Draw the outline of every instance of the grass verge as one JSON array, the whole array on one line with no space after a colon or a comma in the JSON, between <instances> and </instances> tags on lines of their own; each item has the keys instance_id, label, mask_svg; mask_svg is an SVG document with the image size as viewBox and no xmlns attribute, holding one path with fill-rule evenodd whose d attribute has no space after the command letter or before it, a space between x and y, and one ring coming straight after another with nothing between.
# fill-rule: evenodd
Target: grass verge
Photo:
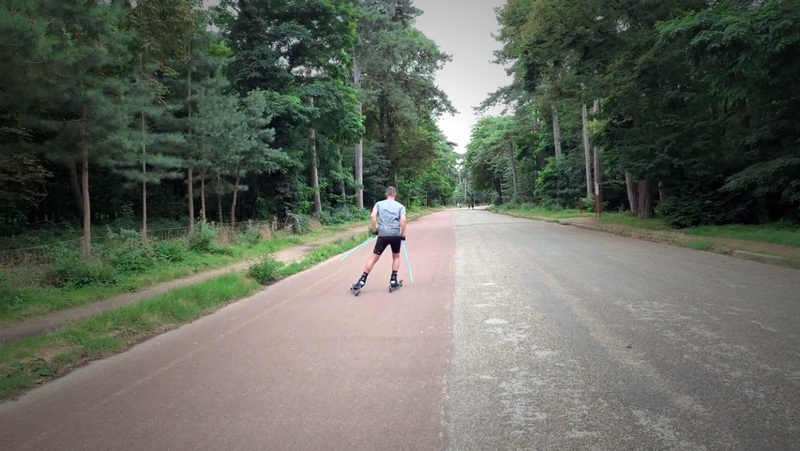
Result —
<instances>
[{"instance_id":1,"label":"grass verge","mask_svg":"<svg viewBox=\"0 0 800 451\"><path fill-rule=\"evenodd\" d=\"M205 315L232 301L245 297L257 291L260 287L255 281L241 273L229 273L192 286L179 288L153 298L105 312L71 324L53 333L43 334L10 343L0 345L0 399L6 399L46 381L63 375L83 364L121 352L148 338Z\"/></svg>"},{"instance_id":2,"label":"grass verge","mask_svg":"<svg viewBox=\"0 0 800 451\"><path fill-rule=\"evenodd\" d=\"M677 230L671 228L658 218L641 220L631 213L604 213L601 219L595 219L592 214L586 214L588 220L573 221L578 216L564 217L561 211L549 212L545 209L492 208L495 212L519 217L574 225L613 233L624 236L682 246L701 251L706 251L729 255L734 254L743 258L750 258L800 269L800 228L781 225L763 225L759 226L737 225L699 227ZM761 255L765 258L750 257L736 251L743 251L752 255ZM531 214L532 210L538 213Z\"/></svg>"},{"instance_id":3,"label":"grass verge","mask_svg":"<svg viewBox=\"0 0 800 451\"><path fill-rule=\"evenodd\" d=\"M62 376L87 363L122 352L147 339L209 314L229 303L246 297L279 280L307 269L353 248L370 236L365 233L319 246L301 261L287 265L275 261L270 253L247 271L228 273L191 286L177 288L161 295L130 305L117 308L71 324L56 331L0 345L0 400L11 399L36 386ZM418 219L439 209L428 209L413 213L413 219Z\"/></svg>"},{"instance_id":4,"label":"grass verge","mask_svg":"<svg viewBox=\"0 0 800 451\"><path fill-rule=\"evenodd\" d=\"M3 274L0 270L0 327L12 325L26 319L95 302L128 292L133 292L201 272L222 268L262 255L268 255L290 247L327 239L332 235L361 226L367 228L364 220L356 220L323 227L302 235L276 234L271 239L244 242L222 246L215 246L208 251L187 250L185 244L178 240L168 243L172 245L181 245L179 259L159 261L140 271L128 271L124 268L110 273L110 277L103 278L103 274L89 274L100 282L83 286L53 286L46 282L47 273L31 277L31 271L20 271ZM414 220L437 211L442 208L417 208L408 212L408 220ZM135 252L122 253L124 263L141 261L141 256ZM97 261L95 266L109 270L106 262ZM81 266L86 262L75 262L70 268Z\"/></svg>"}]
</instances>

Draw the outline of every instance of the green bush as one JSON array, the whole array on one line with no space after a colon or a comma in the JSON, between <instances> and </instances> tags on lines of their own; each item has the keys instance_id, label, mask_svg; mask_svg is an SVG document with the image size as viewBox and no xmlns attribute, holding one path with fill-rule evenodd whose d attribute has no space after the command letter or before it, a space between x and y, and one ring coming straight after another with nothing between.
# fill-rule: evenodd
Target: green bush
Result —
<instances>
[{"instance_id":1,"label":"green bush","mask_svg":"<svg viewBox=\"0 0 800 451\"><path fill-rule=\"evenodd\" d=\"M201 220L196 223L193 233L189 237L189 247L192 251L199 252L212 252L216 249L215 241L217 234L217 230L215 229L204 220Z\"/></svg>"},{"instance_id":2,"label":"green bush","mask_svg":"<svg viewBox=\"0 0 800 451\"><path fill-rule=\"evenodd\" d=\"M249 275L260 284L265 285L272 281L276 280L279 276L282 265L280 262L275 260L273 256L270 255L265 257L259 262L253 265L249 269Z\"/></svg>"},{"instance_id":3,"label":"green bush","mask_svg":"<svg viewBox=\"0 0 800 451\"><path fill-rule=\"evenodd\" d=\"M320 223L327 226L346 223L358 220L369 220L369 210L363 209L360 210L352 206L348 205L331 210L324 210L320 216Z\"/></svg>"},{"instance_id":4,"label":"green bush","mask_svg":"<svg viewBox=\"0 0 800 451\"><path fill-rule=\"evenodd\" d=\"M305 215L296 213L288 213L286 220L286 229L290 232L299 235L307 234L311 227L309 217Z\"/></svg>"},{"instance_id":5,"label":"green bush","mask_svg":"<svg viewBox=\"0 0 800 451\"><path fill-rule=\"evenodd\" d=\"M68 287L73 288L92 286L114 285L119 282L119 274L115 267L101 260L95 259L84 260L77 256L74 257L60 258L55 261L48 270L48 275L52 285L58 288Z\"/></svg>"},{"instance_id":6,"label":"green bush","mask_svg":"<svg viewBox=\"0 0 800 451\"><path fill-rule=\"evenodd\" d=\"M655 207L655 212L665 223L674 228L679 229L707 225L717 225L727 222L732 214L724 211L716 200L713 193L688 193L684 195L675 195L661 202Z\"/></svg>"},{"instance_id":7,"label":"green bush","mask_svg":"<svg viewBox=\"0 0 800 451\"><path fill-rule=\"evenodd\" d=\"M261 235L259 230L255 227L248 226L246 230L241 235L241 241L246 244L252 246L257 245L261 240Z\"/></svg>"},{"instance_id":8,"label":"green bush","mask_svg":"<svg viewBox=\"0 0 800 451\"><path fill-rule=\"evenodd\" d=\"M545 167L540 171L535 186L534 195L539 205L552 208L559 207L576 208L577 199L582 198L585 194L584 168L582 159L575 153L557 159L552 157L547 158Z\"/></svg>"},{"instance_id":9,"label":"green bush","mask_svg":"<svg viewBox=\"0 0 800 451\"><path fill-rule=\"evenodd\" d=\"M153 243L152 251L156 259L164 262L175 263L183 261L188 257L188 249L186 243L181 240L172 241L166 240L164 241L157 241Z\"/></svg>"},{"instance_id":10,"label":"green bush","mask_svg":"<svg viewBox=\"0 0 800 451\"><path fill-rule=\"evenodd\" d=\"M102 251L102 253L110 264L121 273L140 273L149 269L156 265L150 248L144 245L137 239L135 240L128 240L107 245Z\"/></svg>"},{"instance_id":11,"label":"green bush","mask_svg":"<svg viewBox=\"0 0 800 451\"><path fill-rule=\"evenodd\" d=\"M29 301L26 296L25 289L18 287L18 278L4 272L0 270L0 312L7 312L22 309Z\"/></svg>"}]
</instances>

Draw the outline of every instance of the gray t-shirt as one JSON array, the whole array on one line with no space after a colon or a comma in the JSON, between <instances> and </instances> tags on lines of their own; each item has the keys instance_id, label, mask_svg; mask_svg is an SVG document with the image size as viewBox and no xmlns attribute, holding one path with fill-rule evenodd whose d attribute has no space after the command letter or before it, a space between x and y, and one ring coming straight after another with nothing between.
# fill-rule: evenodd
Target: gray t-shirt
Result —
<instances>
[{"instance_id":1,"label":"gray t-shirt","mask_svg":"<svg viewBox=\"0 0 800 451\"><path fill-rule=\"evenodd\" d=\"M375 207L378 213L378 218L377 223L379 236L401 236L401 230L400 217L406 213L405 208L401 203L391 199L386 199L376 203Z\"/></svg>"}]
</instances>

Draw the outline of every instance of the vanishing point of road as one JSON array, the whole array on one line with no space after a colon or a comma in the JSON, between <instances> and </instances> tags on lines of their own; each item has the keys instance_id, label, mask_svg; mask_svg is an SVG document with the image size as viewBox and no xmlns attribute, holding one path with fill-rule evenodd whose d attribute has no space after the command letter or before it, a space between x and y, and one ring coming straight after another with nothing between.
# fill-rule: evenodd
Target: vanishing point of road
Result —
<instances>
[{"instance_id":1,"label":"vanishing point of road","mask_svg":"<svg viewBox=\"0 0 800 451\"><path fill-rule=\"evenodd\" d=\"M436 213L409 224L407 247L414 279L412 284L403 258L400 274L405 287L388 293L389 252L380 260L359 297L347 290L359 276L370 246L365 246L343 262L336 258L188 325L152 339L114 357L93 363L0 406L0 449L5 450L733 450L790 450L800 443L800 271L564 226L463 209Z\"/></svg>"}]
</instances>

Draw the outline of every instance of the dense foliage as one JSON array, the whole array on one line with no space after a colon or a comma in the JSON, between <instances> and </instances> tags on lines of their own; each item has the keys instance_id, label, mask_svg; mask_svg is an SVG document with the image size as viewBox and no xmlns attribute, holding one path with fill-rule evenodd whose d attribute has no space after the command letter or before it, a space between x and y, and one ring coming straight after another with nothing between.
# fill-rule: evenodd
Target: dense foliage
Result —
<instances>
[{"instance_id":1,"label":"dense foliage","mask_svg":"<svg viewBox=\"0 0 800 451\"><path fill-rule=\"evenodd\" d=\"M510 0L497 14L501 29L497 39L504 45L495 62L507 65L514 82L492 94L480 108L506 104L512 111L499 117L486 117L475 126L466 161L473 188L492 196L495 202L521 201L575 208L579 199L594 195L594 180L599 182L605 207L630 209L644 219L657 214L675 227L709 224L796 221L800 212L800 94L792 87L800 68L800 5L779 0L751 1L646 0L641 2L582 0Z\"/></svg>"},{"instance_id":2,"label":"dense foliage","mask_svg":"<svg viewBox=\"0 0 800 451\"><path fill-rule=\"evenodd\" d=\"M249 219L291 221L312 215L327 223L351 219L381 197L386 184L398 185L401 199L408 205L451 203L456 182L455 153L436 125L437 116L454 111L446 95L434 84L434 74L451 58L413 26L420 12L407 0L302 0L289 3L275 0L224 0L210 10L197 0L1 0L0 15L0 195L5 234L28 231L41 224L76 226L83 230L83 256L91 255L92 229L109 224L136 224L143 242L148 242L148 222L194 227L197 220L234 224Z\"/></svg>"}]
</instances>

